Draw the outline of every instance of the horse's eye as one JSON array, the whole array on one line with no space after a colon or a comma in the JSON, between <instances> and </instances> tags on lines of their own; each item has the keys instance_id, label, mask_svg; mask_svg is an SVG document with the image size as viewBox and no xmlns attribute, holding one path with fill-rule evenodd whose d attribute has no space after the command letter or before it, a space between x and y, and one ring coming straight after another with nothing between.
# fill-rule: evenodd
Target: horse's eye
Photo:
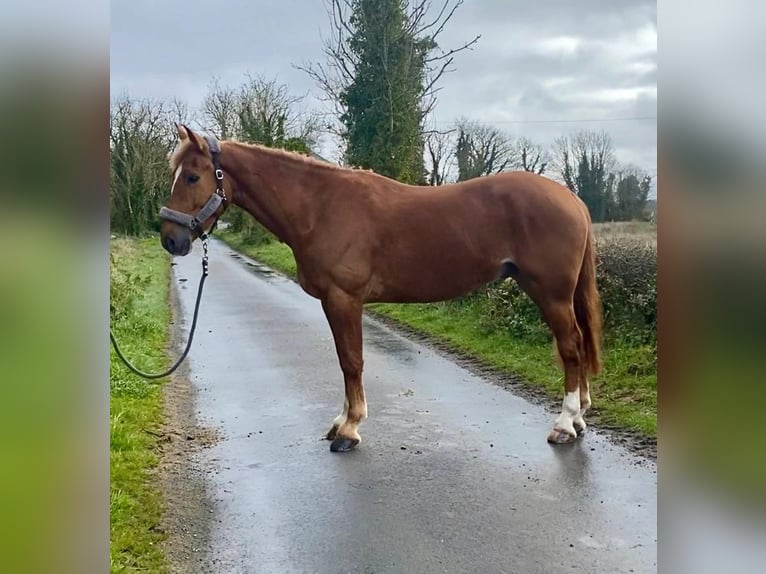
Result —
<instances>
[{"instance_id":1,"label":"horse's eye","mask_svg":"<svg viewBox=\"0 0 766 574\"><path fill-rule=\"evenodd\" d=\"M193 174L188 176L187 176L186 180L187 184L192 184L198 181L199 180L199 176Z\"/></svg>"}]
</instances>

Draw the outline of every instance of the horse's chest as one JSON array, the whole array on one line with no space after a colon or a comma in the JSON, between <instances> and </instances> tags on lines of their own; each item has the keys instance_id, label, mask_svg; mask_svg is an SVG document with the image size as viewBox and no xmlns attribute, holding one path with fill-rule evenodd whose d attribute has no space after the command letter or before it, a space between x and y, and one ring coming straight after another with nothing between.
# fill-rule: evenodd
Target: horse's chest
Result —
<instances>
[{"instance_id":1,"label":"horse's chest","mask_svg":"<svg viewBox=\"0 0 766 574\"><path fill-rule=\"evenodd\" d=\"M305 268L297 264L297 278L299 284L305 292L314 297L321 299L322 290L320 284L312 278L311 274L305 272Z\"/></svg>"}]
</instances>

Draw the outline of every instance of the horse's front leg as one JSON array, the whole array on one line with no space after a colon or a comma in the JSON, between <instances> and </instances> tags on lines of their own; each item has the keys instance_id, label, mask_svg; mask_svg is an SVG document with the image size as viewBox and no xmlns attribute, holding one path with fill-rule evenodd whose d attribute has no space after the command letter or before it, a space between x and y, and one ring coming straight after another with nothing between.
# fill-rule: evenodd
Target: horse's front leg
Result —
<instances>
[{"instance_id":1,"label":"horse's front leg","mask_svg":"<svg viewBox=\"0 0 766 574\"><path fill-rule=\"evenodd\" d=\"M334 452L346 452L356 447L362 441L357 429L361 420L367 416L367 408L362 379L363 360L362 341L362 302L339 289L332 289L321 302L333 334L336 348L345 383L345 402L343 411L335 420L326 437L332 441L330 450Z\"/></svg>"},{"instance_id":2,"label":"horse's front leg","mask_svg":"<svg viewBox=\"0 0 766 574\"><path fill-rule=\"evenodd\" d=\"M335 440L337 433L338 428L345 422L347 418L348 408L349 404L347 398L344 402L344 407L340 414L334 419L331 427L324 437L328 440Z\"/></svg>"}]
</instances>

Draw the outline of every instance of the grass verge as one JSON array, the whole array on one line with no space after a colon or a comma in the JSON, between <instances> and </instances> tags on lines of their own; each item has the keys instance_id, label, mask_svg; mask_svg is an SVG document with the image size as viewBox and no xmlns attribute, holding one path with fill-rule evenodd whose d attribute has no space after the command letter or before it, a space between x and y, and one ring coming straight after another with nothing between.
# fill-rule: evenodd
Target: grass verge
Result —
<instances>
[{"instance_id":1,"label":"grass verge","mask_svg":"<svg viewBox=\"0 0 766 574\"><path fill-rule=\"evenodd\" d=\"M471 296L457 301L429 304L374 304L366 306L368 310L406 326L454 350L471 356L503 372L521 377L532 388L541 390L553 400L561 400L563 389L563 373L557 363L550 338L544 341L521 338L503 329L491 327L486 320L486 302L479 296ZM657 437L657 396L656 349L651 345L638 345L607 334L604 343L604 366L602 372L590 381L594 406L587 419L603 427L635 431L647 437ZM296 271L295 261L289 246L276 242L250 246L235 232L224 230L216 234L235 249L294 278Z\"/></svg>"},{"instance_id":2,"label":"grass verge","mask_svg":"<svg viewBox=\"0 0 766 574\"><path fill-rule=\"evenodd\" d=\"M162 496L153 474L158 463L157 438L163 415L161 388L162 382L143 380L129 372L112 349L110 356L110 569L111 573L134 572L167 572L167 562L160 545L164 537L160 525L162 513ZM111 241L110 296L111 326L126 357L143 370L155 372L167 367L169 267L167 255L162 251L156 238L140 239L117 238Z\"/></svg>"},{"instance_id":3,"label":"grass verge","mask_svg":"<svg viewBox=\"0 0 766 574\"><path fill-rule=\"evenodd\" d=\"M242 253L295 279L297 273L297 269L294 257L291 250L287 245L275 240L265 243L253 244L244 240L240 234L226 229L220 229L215 232L215 236L222 240L234 249Z\"/></svg>"}]
</instances>

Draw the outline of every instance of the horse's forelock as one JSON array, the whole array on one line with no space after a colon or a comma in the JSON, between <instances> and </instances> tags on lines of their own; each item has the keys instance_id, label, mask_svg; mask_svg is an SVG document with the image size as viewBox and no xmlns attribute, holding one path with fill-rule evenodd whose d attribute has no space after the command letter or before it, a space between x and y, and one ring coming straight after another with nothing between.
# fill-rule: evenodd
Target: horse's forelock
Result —
<instances>
[{"instance_id":1,"label":"horse's forelock","mask_svg":"<svg viewBox=\"0 0 766 574\"><path fill-rule=\"evenodd\" d=\"M180 140L174 150L168 156L170 171L174 173L185 157L194 145L188 138L183 140Z\"/></svg>"}]
</instances>

